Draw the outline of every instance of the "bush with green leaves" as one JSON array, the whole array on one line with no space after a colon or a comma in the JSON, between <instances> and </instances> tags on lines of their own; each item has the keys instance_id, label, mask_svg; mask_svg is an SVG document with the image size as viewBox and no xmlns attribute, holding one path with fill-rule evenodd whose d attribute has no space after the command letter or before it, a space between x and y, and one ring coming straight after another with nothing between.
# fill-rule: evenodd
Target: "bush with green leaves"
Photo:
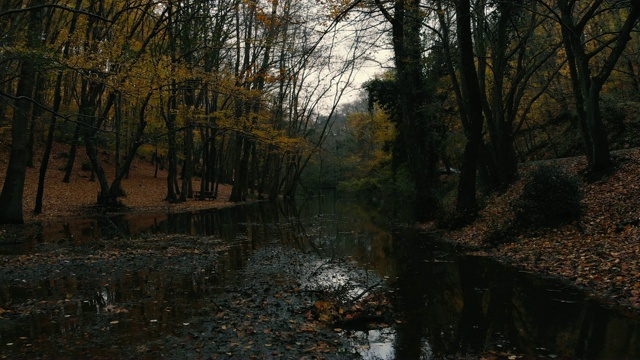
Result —
<instances>
[{"instance_id":1,"label":"bush with green leaves","mask_svg":"<svg viewBox=\"0 0 640 360\"><path fill-rule=\"evenodd\" d=\"M522 192L513 204L515 219L518 227L544 227L553 226L578 220L581 215L581 204L582 194L579 178L568 174L557 167L542 166L532 170L526 177Z\"/></svg>"}]
</instances>

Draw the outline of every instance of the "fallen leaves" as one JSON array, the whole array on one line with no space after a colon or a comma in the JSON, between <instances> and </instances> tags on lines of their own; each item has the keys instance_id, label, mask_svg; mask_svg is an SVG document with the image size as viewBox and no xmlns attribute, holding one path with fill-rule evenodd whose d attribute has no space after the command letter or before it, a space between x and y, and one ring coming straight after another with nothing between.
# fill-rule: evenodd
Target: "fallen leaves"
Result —
<instances>
[{"instance_id":1,"label":"fallen leaves","mask_svg":"<svg viewBox=\"0 0 640 360\"><path fill-rule=\"evenodd\" d=\"M41 220L63 217L86 216L88 211L95 211L96 195L99 189L99 184L95 181L90 181L89 173L82 170L80 166L75 167L69 183L64 183L60 180L63 173L55 169L65 169L67 158L59 155L69 151L67 144L54 142L52 154L49 160L49 174L46 180L42 214L35 216L32 211L25 211L34 209L37 191L40 162L43 150L41 146L35 146L34 166L27 168L24 193L24 216L26 221ZM124 179L122 184L127 196L121 200L134 211L141 212L147 211L152 212L159 209L172 211L182 211L186 209L200 209L219 208L231 205L229 201L232 186L227 184L220 184L218 188L218 196L215 200L199 201L190 199L186 202L174 204L169 204L165 201L166 195L166 171L162 170L154 177L155 167L151 162L137 157L133 162L128 177ZM4 174L8 165L8 147L2 147L0 153L0 172ZM103 164L107 173L113 174L115 170L115 162L109 160L110 155L100 154L107 160ZM75 163L80 163L88 160L85 154L79 153ZM196 180L193 185L194 189L199 188L199 184Z\"/></svg>"},{"instance_id":2,"label":"fallen leaves","mask_svg":"<svg viewBox=\"0 0 640 360\"><path fill-rule=\"evenodd\" d=\"M640 148L613 153L617 167L611 175L596 182L583 182L583 215L579 222L548 229L534 229L516 234L515 241L508 243L498 243L492 248L487 248L483 241L490 233L504 224L511 216L509 204L521 189L522 183L517 183L505 193L488 199L486 208L481 211L476 222L462 229L448 232L447 237L456 242L483 249L486 254L499 257L515 265L534 271L554 275L565 279L588 290L596 297L640 310L640 290L637 284L640 280ZM584 157L548 161L554 166L561 166L569 173L580 175L585 168Z\"/></svg>"},{"instance_id":3,"label":"fallen leaves","mask_svg":"<svg viewBox=\"0 0 640 360\"><path fill-rule=\"evenodd\" d=\"M305 313L305 317L307 321L316 321L329 328L339 329L338 333L344 329L357 330L365 330L386 328L393 317L393 309L387 296L383 293L371 293L359 300L356 304L348 305L341 303L336 299L316 301L311 309Z\"/></svg>"}]
</instances>

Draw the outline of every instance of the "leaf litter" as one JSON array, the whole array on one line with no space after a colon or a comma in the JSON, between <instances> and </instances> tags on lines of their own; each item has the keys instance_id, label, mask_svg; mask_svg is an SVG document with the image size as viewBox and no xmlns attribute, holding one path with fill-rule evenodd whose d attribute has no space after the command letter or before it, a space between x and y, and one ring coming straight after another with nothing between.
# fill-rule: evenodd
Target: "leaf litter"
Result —
<instances>
[{"instance_id":1,"label":"leaf litter","mask_svg":"<svg viewBox=\"0 0 640 360\"><path fill-rule=\"evenodd\" d=\"M544 161L548 165L560 167L568 173L585 178L582 184L583 198L581 202L582 215L579 221L554 227L524 230L520 229L513 240L489 245L485 241L489 236L512 218L512 210L510 205L522 190L523 180L519 181L506 192L491 197L475 222L461 229L444 232L445 236L454 242L466 246L466 252L480 255L496 257L503 262L543 275L555 277L586 291L595 299L611 306L621 307L634 317L640 317L640 148L613 152L615 168L611 173L596 179L588 179L584 171L586 164L584 157L579 157ZM521 176L533 167L526 164L520 168ZM434 223L421 225L426 229L434 230Z\"/></svg>"},{"instance_id":2,"label":"leaf litter","mask_svg":"<svg viewBox=\"0 0 640 360\"><path fill-rule=\"evenodd\" d=\"M82 246L39 244L40 248L28 255L1 257L0 280L3 284L0 326L3 335L11 333L16 336L6 340L14 345L0 348L0 357L54 358L58 357L154 359L159 358L279 358L338 359L359 358L355 349L341 330L348 328L366 329L387 327L393 320L393 311L384 288L379 281L347 260L321 260L317 256L274 244L253 251L240 270L233 270L225 255L233 250L215 238L181 235L149 235L141 237L101 240ZM342 282L317 281L320 273L341 273Z\"/></svg>"}]
</instances>

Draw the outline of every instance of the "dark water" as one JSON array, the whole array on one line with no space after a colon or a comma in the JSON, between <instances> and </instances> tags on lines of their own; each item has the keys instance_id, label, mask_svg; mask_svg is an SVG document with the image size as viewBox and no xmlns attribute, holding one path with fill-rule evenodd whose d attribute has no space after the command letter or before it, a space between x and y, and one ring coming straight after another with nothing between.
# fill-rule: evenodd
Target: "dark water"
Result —
<instances>
[{"instance_id":1,"label":"dark water","mask_svg":"<svg viewBox=\"0 0 640 360\"><path fill-rule=\"evenodd\" d=\"M215 268L200 267L198 271L186 274L151 270L121 274L89 283L83 282L82 275L62 278L47 276L35 287L22 286L16 278L13 283L0 285L3 300L23 303L32 299L48 299L59 293L80 301L60 302L52 310L12 322L0 321L0 346L16 346L23 334L31 339L50 335L69 336L70 346L81 346L73 343L74 330L96 320L97 314L112 304L129 303L127 320L117 325L117 341L136 341L135 336L153 336L184 324L186 309L198 308L198 299L215 295L217 285L231 278L227 275L244 266L252 251L269 243L277 242L326 257L351 257L363 268L385 279L395 291L394 306L400 313L400 321L391 328L351 334L353 343L365 358L376 359L440 358L448 354L509 353L542 358L640 358L640 322L616 311L606 309L582 294L561 284L511 269L485 258L456 255L449 247L432 236L390 224L388 218L363 205L329 195L295 203L262 203L219 210L177 214L119 216L108 219L88 219L62 223L43 223L40 237L0 247L1 254L29 253L37 243L68 243L85 246L98 238L145 233L159 233L205 235L222 239L232 245L216 263Z\"/></svg>"}]
</instances>

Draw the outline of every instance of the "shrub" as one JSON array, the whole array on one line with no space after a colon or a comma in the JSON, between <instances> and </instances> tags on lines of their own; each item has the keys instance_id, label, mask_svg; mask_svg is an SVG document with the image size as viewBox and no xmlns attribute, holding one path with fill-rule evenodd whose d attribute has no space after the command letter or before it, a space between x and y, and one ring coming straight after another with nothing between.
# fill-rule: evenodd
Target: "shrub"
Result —
<instances>
[{"instance_id":1,"label":"shrub","mask_svg":"<svg viewBox=\"0 0 640 360\"><path fill-rule=\"evenodd\" d=\"M395 176L389 181L385 182L382 188L383 193L386 197L391 198L400 203L412 203L416 195L416 191L413 178L409 169L406 165L402 165L397 170ZM391 173L388 175L392 176Z\"/></svg>"},{"instance_id":2,"label":"shrub","mask_svg":"<svg viewBox=\"0 0 640 360\"><path fill-rule=\"evenodd\" d=\"M364 177L366 178L354 179L347 181L343 181L338 183L338 190L347 192L355 194L361 196L370 196L380 191L380 183L379 179L368 177Z\"/></svg>"},{"instance_id":3,"label":"shrub","mask_svg":"<svg viewBox=\"0 0 640 360\"><path fill-rule=\"evenodd\" d=\"M553 226L577 220L581 216L580 202L582 198L579 179L564 172L556 167L542 166L533 170L526 177L522 192L515 200L513 206L516 223L522 227L541 227Z\"/></svg>"}]
</instances>

